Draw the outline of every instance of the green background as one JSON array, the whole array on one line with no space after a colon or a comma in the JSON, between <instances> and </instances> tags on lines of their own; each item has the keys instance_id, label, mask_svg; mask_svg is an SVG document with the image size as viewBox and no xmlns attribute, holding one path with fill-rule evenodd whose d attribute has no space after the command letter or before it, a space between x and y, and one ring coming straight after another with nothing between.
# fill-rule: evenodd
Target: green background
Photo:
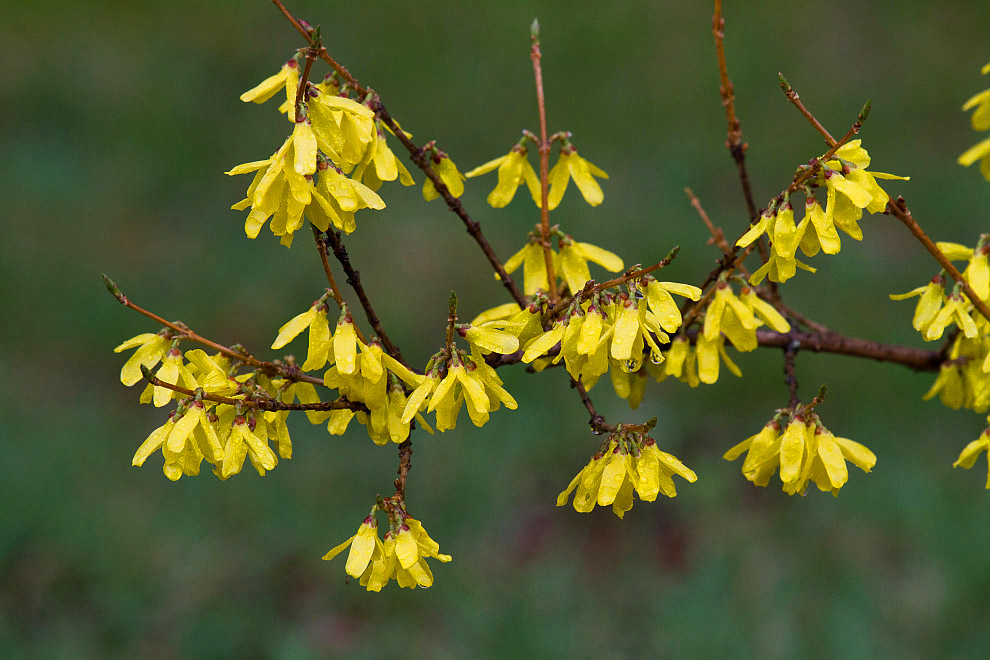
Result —
<instances>
[{"instance_id":1,"label":"green background","mask_svg":"<svg viewBox=\"0 0 990 660\"><path fill-rule=\"evenodd\" d=\"M208 474L170 484L152 458L142 470L129 467L134 449L165 417L118 382L117 342L158 327L118 305L103 289L99 274L107 272L134 301L227 344L239 341L262 355L279 325L308 306L324 286L317 256L304 235L287 251L265 229L255 242L243 237L243 214L228 210L249 181L222 171L273 152L288 130L273 106L243 105L237 95L270 74L302 44L269 2L5 2L0 9L0 294L4 311L0 351L0 655L7 658L349 657L759 657L970 658L990 656L990 508L982 462L970 472L950 468L960 449L985 426L980 416L920 401L933 377L892 365L800 353L797 372L806 401L822 381L831 389L820 414L832 430L870 446L880 459L872 475L855 471L837 499L815 491L802 498L752 486L720 455L758 429L786 399L779 351L763 350L737 357L746 377L692 390L676 382L649 386L643 407L631 414L605 382L593 395L610 421L660 417L656 438L700 474L672 500L637 504L623 521L604 509L585 515L552 506L558 492L596 449L583 409L560 370L532 376L515 367L502 375L521 408L499 412L479 431L462 415L456 432L417 438L407 504L455 561L435 567L434 588L368 594L320 555L354 532L379 491L388 494L396 463L394 450L374 447L360 427L338 438L300 419L291 424L296 456L262 479L248 472L223 484ZM463 170L506 152L523 128L537 129L528 42L529 22L541 18L550 130L570 129L582 154L609 173L603 206L590 209L572 189L552 219L577 237L621 253L628 263L653 263L677 243L683 248L668 277L697 284L718 256L681 189L692 186L718 224L734 237L747 220L734 167L726 150L708 2L462 2L290 2L290 9L321 27L330 51L381 98L420 144L435 137ZM821 139L782 97L775 76L782 70L823 123L840 136L869 96L874 110L862 134L877 170L913 176L909 183L890 182L934 238L973 244L984 226L988 184L954 159L977 139L959 105L982 88L990 8L983 2L727 2L727 50L758 204L786 186L795 166L822 151ZM441 344L447 292L456 287L465 317L506 300L473 242L440 202L424 204L417 188L385 186L386 211L361 213L347 245L386 326L408 357L421 364ZM801 273L783 289L788 303L845 334L921 346L910 324L913 305L886 299L927 281L938 269L899 222L876 215L863 220L865 242L844 241L840 255L813 259L819 274ZM464 201L503 258L518 249L538 215L523 193L504 211L486 207L495 174L469 182Z\"/></svg>"}]
</instances>

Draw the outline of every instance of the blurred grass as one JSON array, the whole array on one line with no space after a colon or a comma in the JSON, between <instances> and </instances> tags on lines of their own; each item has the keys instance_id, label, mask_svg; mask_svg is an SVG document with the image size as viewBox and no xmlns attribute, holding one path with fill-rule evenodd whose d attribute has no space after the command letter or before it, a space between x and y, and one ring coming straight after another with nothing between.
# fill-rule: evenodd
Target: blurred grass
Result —
<instances>
[{"instance_id":1,"label":"blurred grass","mask_svg":"<svg viewBox=\"0 0 990 660\"><path fill-rule=\"evenodd\" d=\"M651 386L637 418L659 415L661 441L701 475L673 501L638 504L623 522L604 510L584 516L553 506L554 497L596 447L563 373L503 375L521 410L495 414L487 427L417 439L408 505L455 560L437 568L435 588L368 595L319 555L353 532L377 492L388 488L396 468L393 452L373 448L360 430L340 439L300 422L292 426L296 456L264 478L165 480L155 467L129 468L131 453L161 418L116 381L121 359L109 352L121 339L153 328L105 295L98 276L107 271L135 301L219 340L258 348L322 289L318 262L304 240L287 252L265 232L256 242L243 239L241 214L226 210L247 184L221 172L274 149L286 132L272 108L241 104L236 97L290 57L299 39L268 2L6 2L0 8L0 196L6 240L0 243L2 446L0 485L0 655L11 658L90 657L498 657L986 657L990 640L983 623L990 591L988 505L980 470L952 471L950 462L983 425L979 417L919 401L932 379L897 367L802 353L797 371L806 393L827 380L830 395L820 413L834 431L870 445L881 460L873 475L854 474L837 500L814 492L801 499L751 487L720 454L760 427L783 398L779 357L770 352L738 356L746 378L691 391L674 382ZM536 120L526 30L534 15L541 17L550 130L570 129L582 154L610 173L604 206L592 209L570 196L554 217L575 235L647 264L681 244L670 278L698 282L716 257L681 190L689 184L729 236L744 222L744 210L725 142L707 3L449 2L290 3L296 13L322 25L330 50L383 99L420 143L436 137L463 169L501 154ZM934 238L972 243L983 226L987 189L977 172L956 167L954 158L977 139L958 106L980 88L990 8L982 2L726 3L727 47L758 203L778 191L821 142L781 96L775 78L781 69L826 126L840 134L868 96L874 110L862 135L878 170L912 175L910 184L892 183ZM456 287L466 316L504 300L469 238L440 204L423 205L418 189L385 188L388 210L362 216L348 247L390 332L409 357L423 362L439 341L448 290ZM891 304L885 296L923 283L936 270L901 226L880 215L863 221L867 237L787 284L791 304L844 333L917 345L909 304ZM495 213L483 201L494 180L471 183L464 198L501 256L516 250L536 215L523 201ZM610 420L630 416L604 384L595 395Z\"/></svg>"}]
</instances>

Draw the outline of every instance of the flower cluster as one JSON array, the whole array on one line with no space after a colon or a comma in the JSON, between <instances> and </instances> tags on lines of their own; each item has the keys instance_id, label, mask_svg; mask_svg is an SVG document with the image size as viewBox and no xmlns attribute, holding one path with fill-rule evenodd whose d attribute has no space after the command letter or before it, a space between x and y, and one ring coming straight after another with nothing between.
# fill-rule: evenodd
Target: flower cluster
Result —
<instances>
[{"instance_id":1,"label":"flower cluster","mask_svg":"<svg viewBox=\"0 0 990 660\"><path fill-rule=\"evenodd\" d=\"M870 164L870 157L857 138L836 150L835 155L821 166L803 189L806 198L804 218L795 224L793 207L788 195L774 199L749 230L735 244L740 247L747 247L766 233L770 240L771 250L770 259L750 277L751 284L756 285L767 277L774 282L785 282L795 275L797 267L815 273L814 268L798 260L795 255L798 248L809 258L821 251L827 254L836 254L842 245L837 230L841 230L856 240L862 240L863 234L858 224L864 209L872 213L882 213L890 196L877 184L876 179L909 179L901 176L866 170ZM824 210L814 193L813 187L826 187L826 205Z\"/></svg>"},{"instance_id":2,"label":"flower cluster","mask_svg":"<svg viewBox=\"0 0 990 660\"><path fill-rule=\"evenodd\" d=\"M947 276L944 270L925 285L903 294L891 294L890 299L899 300L919 296L912 324L927 342L942 339L946 330L953 326L957 328L937 378L923 399L928 400L938 395L943 404L953 409L965 407L981 413L990 409L990 323L974 307L972 303L957 284L951 293L946 294ZM974 249L955 243L940 242L936 245L951 261L964 261L968 264L961 274L974 293L984 301L990 300L990 236L982 235Z\"/></svg>"},{"instance_id":3,"label":"flower cluster","mask_svg":"<svg viewBox=\"0 0 990 660\"><path fill-rule=\"evenodd\" d=\"M614 513L620 518L632 508L634 491L644 501L655 501L659 493L671 498L676 496L676 488L672 476L676 474L693 484L697 479L696 474L673 455L658 449L655 440L638 431L626 431L620 426L608 438L591 460L574 478L557 499L557 507L566 505L572 492L576 491L573 501L574 510L583 513L589 512L596 506L611 506Z\"/></svg>"},{"instance_id":4,"label":"flower cluster","mask_svg":"<svg viewBox=\"0 0 990 660\"><path fill-rule=\"evenodd\" d=\"M820 491L830 491L835 496L848 479L847 460L867 473L876 465L876 456L863 445L848 439L834 436L823 424L811 405L805 406L798 404L791 408L778 411L773 420L767 423L759 433L748 438L726 452L724 458L731 461L746 453L741 470L746 479L758 486L765 487L774 473L778 471L785 492L789 494L804 494L809 483L813 481Z\"/></svg>"},{"instance_id":5,"label":"flower cluster","mask_svg":"<svg viewBox=\"0 0 990 660\"><path fill-rule=\"evenodd\" d=\"M672 376L692 387L698 387L701 383L714 384L718 379L722 362L737 378L743 374L726 352L726 339L738 352L748 352L756 349L758 345L756 330L765 324L777 332L790 332L790 324L773 306L759 297L754 289L744 283L737 296L729 279L722 278L715 284L715 290L704 317L704 321L693 346L683 333L673 338L660 360L652 359L646 369L658 382Z\"/></svg>"},{"instance_id":6,"label":"flower cluster","mask_svg":"<svg viewBox=\"0 0 990 660\"><path fill-rule=\"evenodd\" d=\"M627 291L616 294L609 291L594 292L587 299L577 296L546 331L539 327L528 337L520 336L523 363L531 363L547 355L559 344L557 355L545 358L539 368L563 361L569 374L590 390L606 372L610 372L614 390L635 408L642 397L646 373L643 367L644 357L648 354L652 363L658 364L664 360L662 345L670 343L670 333L676 332L682 323L681 314L671 294L697 300L702 292L696 287L675 282L659 282L649 274L627 283ZM528 312L515 312L506 324L507 331L522 330L533 327L520 317Z\"/></svg>"},{"instance_id":7,"label":"flower cluster","mask_svg":"<svg viewBox=\"0 0 990 660\"><path fill-rule=\"evenodd\" d=\"M431 538L419 521L410 517L400 500L395 506L384 506L390 521L390 529L384 534L384 543L379 536L376 512L380 507L376 506L362 523L356 534L325 554L323 560L331 560L350 546L345 568L347 575L359 579L359 584L368 590L378 592L391 580L395 579L401 588L432 587L434 577L426 559L433 558L443 562L451 561L451 556L439 553L439 544Z\"/></svg>"},{"instance_id":8,"label":"flower cluster","mask_svg":"<svg viewBox=\"0 0 990 660\"><path fill-rule=\"evenodd\" d=\"M367 104L347 97L330 77L318 84L307 84L303 99L296 99L299 78L297 61L291 60L276 74L241 96L242 101L265 102L284 87L287 99L280 108L293 123L292 133L270 158L239 165L228 171L228 175L256 173L245 198L231 207L237 211L251 208L244 226L248 237L255 238L264 224L271 218L270 229L287 246L291 245L295 231L301 228L306 217L321 232L332 226L349 234L356 228L354 213L363 208L384 209L385 203L375 191L386 181L398 179L405 185L413 185L413 178L388 146L385 137L386 130ZM440 161L440 174L444 178L452 165L447 158Z\"/></svg>"},{"instance_id":9,"label":"flower cluster","mask_svg":"<svg viewBox=\"0 0 990 660\"><path fill-rule=\"evenodd\" d=\"M457 334L468 341L470 353L451 344L432 356L426 366L426 375L410 394L401 414L401 420L407 422L422 411L435 412L437 428L441 432L455 428L460 409L465 405L472 423L479 428L488 422L490 413L499 409L504 404L510 411L517 408L516 400L502 387L503 382L484 358L490 353L509 354L519 349L518 335L499 328L506 325L497 321L456 325Z\"/></svg>"},{"instance_id":10,"label":"flower cluster","mask_svg":"<svg viewBox=\"0 0 990 660\"><path fill-rule=\"evenodd\" d=\"M527 141L539 146L535 137L524 131L524 138L506 154L481 165L466 173L466 177L470 178L498 170L498 183L489 195L487 201L494 208L503 208L514 198L517 188L525 182L536 206L541 207L541 184L528 159ZM608 179L607 173L577 154L577 150L569 140L569 135L558 134L561 144L557 161L548 173L548 210L554 210L561 201L570 181L573 180L586 202L593 207L602 203L604 195L595 177Z\"/></svg>"},{"instance_id":11,"label":"flower cluster","mask_svg":"<svg viewBox=\"0 0 990 660\"><path fill-rule=\"evenodd\" d=\"M613 273L622 271L624 267L623 261L618 255L589 243L575 241L571 235L561 232L558 226L553 226L551 230L551 238L556 238L559 251L551 249L552 262L555 275L562 277L571 293L578 293L591 278L588 262L592 262ZM511 274L523 266L524 295L531 296L549 289L544 252L542 247L539 226L535 231L529 233L527 244L507 260L504 265L506 272Z\"/></svg>"},{"instance_id":12,"label":"flower cluster","mask_svg":"<svg viewBox=\"0 0 990 660\"><path fill-rule=\"evenodd\" d=\"M962 107L964 112L976 108L971 116L971 125L975 131L985 131L990 130L990 88L971 97ZM990 138L986 138L975 145L958 157L958 164L969 167L979 159L981 172L985 179L990 181ZM990 63L981 68L982 75L990 74Z\"/></svg>"}]
</instances>

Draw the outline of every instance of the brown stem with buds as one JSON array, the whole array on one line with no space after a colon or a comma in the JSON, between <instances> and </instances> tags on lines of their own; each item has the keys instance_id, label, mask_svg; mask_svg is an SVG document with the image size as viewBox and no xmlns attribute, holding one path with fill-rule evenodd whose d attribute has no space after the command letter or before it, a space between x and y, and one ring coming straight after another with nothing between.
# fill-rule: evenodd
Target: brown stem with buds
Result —
<instances>
[{"instance_id":1,"label":"brown stem with buds","mask_svg":"<svg viewBox=\"0 0 990 660\"><path fill-rule=\"evenodd\" d=\"M259 360L248 353L236 350L203 337L192 330L184 324L168 321L162 317L131 302L119 289L116 284L104 275L104 282L110 292L123 305L151 319L173 331L178 338L191 340L217 351L227 357L241 362L248 366L253 367L270 375L277 375L292 381L301 381L323 385L323 379L311 376L301 372L297 368Z\"/></svg>"},{"instance_id":2,"label":"brown stem with buds","mask_svg":"<svg viewBox=\"0 0 990 660\"><path fill-rule=\"evenodd\" d=\"M366 406L362 403L348 401L345 397L337 400L315 403L285 403L269 397L261 399L255 398L238 399L204 392L200 395L202 399L231 405L241 405L266 411L325 411L341 409L369 412ZM176 384L164 382L145 368L142 371L146 380L153 385L191 396L195 396L198 392Z\"/></svg>"},{"instance_id":3,"label":"brown stem with buds","mask_svg":"<svg viewBox=\"0 0 990 660\"><path fill-rule=\"evenodd\" d=\"M532 41L530 54L533 65L539 113L540 135L539 151L540 161L541 207L541 244L543 251L549 289L548 293L552 303L556 303L558 295L551 250L548 199L548 184L550 144L548 136L542 75L540 44L538 34L538 23L534 20Z\"/></svg>"}]
</instances>

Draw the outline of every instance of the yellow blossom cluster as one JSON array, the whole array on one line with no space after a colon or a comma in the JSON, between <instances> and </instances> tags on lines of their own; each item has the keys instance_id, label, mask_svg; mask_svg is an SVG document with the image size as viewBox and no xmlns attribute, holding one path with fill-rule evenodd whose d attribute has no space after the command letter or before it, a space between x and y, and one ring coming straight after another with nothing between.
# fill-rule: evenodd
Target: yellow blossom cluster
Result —
<instances>
[{"instance_id":1,"label":"yellow blossom cluster","mask_svg":"<svg viewBox=\"0 0 990 660\"><path fill-rule=\"evenodd\" d=\"M778 472L785 492L789 494L804 494L809 483L813 481L820 491L830 491L835 496L848 479L847 460L867 473L876 465L876 456L863 445L848 439L834 436L822 423L816 413L799 404L792 409L781 411L757 433L727 451L723 458L731 461L746 453L741 470L746 479L758 486L765 487L774 473Z\"/></svg>"},{"instance_id":2,"label":"yellow blossom cluster","mask_svg":"<svg viewBox=\"0 0 990 660\"><path fill-rule=\"evenodd\" d=\"M966 408L982 413L990 409L990 324L957 285L951 293L946 293L947 278L944 270L927 284L903 294L893 294L889 297L895 301L919 296L913 319L913 326L927 342L942 339L946 330L953 326L957 328L937 378L923 399L928 400L938 395L943 404L953 409ZM990 300L990 237L982 235L974 249L957 243L940 242L936 245L950 260L967 262L962 275L974 293L984 301Z\"/></svg>"},{"instance_id":3,"label":"yellow blossom cluster","mask_svg":"<svg viewBox=\"0 0 990 660\"><path fill-rule=\"evenodd\" d=\"M697 479L696 474L673 455L658 449L655 440L639 432L625 432L621 426L606 440L601 449L575 477L557 499L557 507L566 505L572 492L576 491L573 501L574 510L583 513L589 513L595 506L611 506L614 513L621 519L632 507L634 491L644 501L655 501L659 493L671 498L676 496L676 488L672 476L676 474L693 484Z\"/></svg>"},{"instance_id":4,"label":"yellow blossom cluster","mask_svg":"<svg viewBox=\"0 0 990 660\"><path fill-rule=\"evenodd\" d=\"M867 171L871 158L858 139L844 144L819 170L805 189L806 196L804 217L799 223L795 223L793 207L788 196L774 200L745 234L735 244L740 247L747 247L766 233L771 243L770 259L751 275L750 282L755 286L768 277L772 282L785 282L795 275L797 267L815 273L814 268L795 258L798 248L809 258L821 251L827 254L836 254L842 245L837 230L841 230L856 240L862 240L863 235L859 223L864 209L872 213L882 213L890 196L877 184L876 179L893 179L906 180L910 178L879 172ZM811 186L826 188L826 204L824 210L812 191Z\"/></svg>"},{"instance_id":5,"label":"yellow blossom cluster","mask_svg":"<svg viewBox=\"0 0 990 660\"><path fill-rule=\"evenodd\" d=\"M287 246L291 245L295 231L301 228L306 217L318 230L325 231L331 226L350 234L355 228L354 212L363 208L384 209L385 203L375 191L386 181L398 179L406 186L414 183L408 171L391 150L385 139L386 130L368 105L346 97L331 79L308 85L303 99L296 100L299 78L298 63L291 59L281 70L241 96L241 101L263 103L284 89L287 98L280 108L293 123L292 133L270 158L237 165L227 175L255 173L245 198L231 207L237 211L251 208L244 226L248 237L255 238L264 224L271 218L270 229Z\"/></svg>"},{"instance_id":6,"label":"yellow blossom cluster","mask_svg":"<svg viewBox=\"0 0 990 660\"><path fill-rule=\"evenodd\" d=\"M325 554L323 560L331 560L350 546L345 568L347 575L359 579L359 584L368 590L378 592L391 580L395 579L401 588L432 587L434 577L426 559L433 558L443 562L451 561L451 556L439 553L439 544L431 538L419 521L410 517L403 510L395 514L389 510L391 527L382 541L378 534L375 510L363 521L357 533Z\"/></svg>"},{"instance_id":7,"label":"yellow blossom cluster","mask_svg":"<svg viewBox=\"0 0 990 660\"><path fill-rule=\"evenodd\" d=\"M578 293L591 278L588 262L592 262L613 273L622 271L624 267L623 261L618 255L592 244L574 240L572 236L563 233L555 226L551 228L551 235L557 238L559 251L551 248L552 263L555 275L561 277L571 293ZM510 274L523 267L524 294L528 297L549 289L544 252L542 247L539 227L535 232L530 232L527 244L507 259L504 265L506 272Z\"/></svg>"},{"instance_id":8,"label":"yellow blossom cluster","mask_svg":"<svg viewBox=\"0 0 990 660\"><path fill-rule=\"evenodd\" d=\"M541 207L541 183L527 157L528 151L526 144L530 139L525 137L505 155L478 166L465 174L468 179L497 170L499 181L486 200L494 208L502 208L512 201L519 186L525 183L536 206ZM580 156L569 139L564 138L555 164L548 172L548 210L555 210L562 199L570 181L573 180L586 202L592 206L599 206L605 197L595 177L608 179L607 173Z\"/></svg>"},{"instance_id":9,"label":"yellow blossom cluster","mask_svg":"<svg viewBox=\"0 0 990 660\"><path fill-rule=\"evenodd\" d=\"M729 356L726 347L726 340L739 352L754 351L758 345L756 331L765 324L776 332L790 332L790 324L772 305L761 299L751 287L743 285L738 295L734 292L731 282L721 278L715 285L715 291L705 313L704 322L692 346L687 336L682 333L673 338L660 360L652 359L645 370L659 382L669 377L676 378L692 387L717 382L722 362L733 375L741 377L741 371Z\"/></svg>"},{"instance_id":10,"label":"yellow blossom cluster","mask_svg":"<svg viewBox=\"0 0 990 660\"><path fill-rule=\"evenodd\" d=\"M985 131L990 130L990 88L971 97L962 107L963 111L974 109L971 119L971 125L975 131ZM985 179L990 181L990 138L986 138L975 145L958 157L958 164L965 166L969 166L979 160L981 172ZM981 68L982 75L990 74L990 63Z\"/></svg>"}]
</instances>

